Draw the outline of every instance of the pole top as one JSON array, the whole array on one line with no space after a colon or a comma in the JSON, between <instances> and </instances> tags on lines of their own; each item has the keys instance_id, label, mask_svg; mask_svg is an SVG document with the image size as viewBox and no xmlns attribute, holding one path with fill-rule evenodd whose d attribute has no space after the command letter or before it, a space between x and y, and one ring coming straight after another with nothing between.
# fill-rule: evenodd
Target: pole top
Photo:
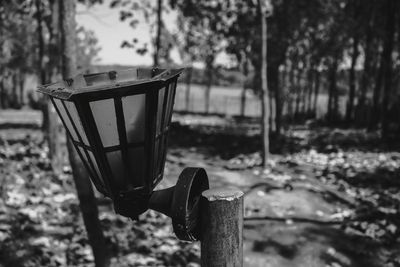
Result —
<instances>
[{"instance_id":1,"label":"pole top","mask_svg":"<svg viewBox=\"0 0 400 267\"><path fill-rule=\"evenodd\" d=\"M243 192L236 188L212 188L214 189L210 189L203 192L202 195L204 197L209 201L217 201L219 200L232 201L239 198L243 196L244 194Z\"/></svg>"}]
</instances>

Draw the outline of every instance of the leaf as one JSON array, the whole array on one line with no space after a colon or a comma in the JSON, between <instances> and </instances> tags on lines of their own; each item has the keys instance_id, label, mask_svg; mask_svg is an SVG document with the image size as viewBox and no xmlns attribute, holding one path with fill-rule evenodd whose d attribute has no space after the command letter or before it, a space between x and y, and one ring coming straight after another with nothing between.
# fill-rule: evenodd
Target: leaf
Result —
<instances>
[{"instance_id":1,"label":"leaf","mask_svg":"<svg viewBox=\"0 0 400 267\"><path fill-rule=\"evenodd\" d=\"M135 27L139 24L139 20L135 19L133 19L129 24L132 28L137 28ZM136 40L138 39L133 39Z\"/></svg>"},{"instance_id":2,"label":"leaf","mask_svg":"<svg viewBox=\"0 0 400 267\"><path fill-rule=\"evenodd\" d=\"M120 4L121 0L113 0L112 2L111 0L110 7L110 8L114 8L118 5Z\"/></svg>"},{"instance_id":3,"label":"leaf","mask_svg":"<svg viewBox=\"0 0 400 267\"><path fill-rule=\"evenodd\" d=\"M133 13L129 11L120 11L120 20L123 21L124 21L128 18L133 17Z\"/></svg>"}]
</instances>

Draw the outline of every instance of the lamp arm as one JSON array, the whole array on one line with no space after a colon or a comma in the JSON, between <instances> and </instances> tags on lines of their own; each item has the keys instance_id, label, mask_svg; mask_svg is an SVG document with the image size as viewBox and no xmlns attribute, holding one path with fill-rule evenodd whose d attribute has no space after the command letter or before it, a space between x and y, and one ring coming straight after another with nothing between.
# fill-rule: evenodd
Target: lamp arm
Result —
<instances>
[{"instance_id":1,"label":"lamp arm","mask_svg":"<svg viewBox=\"0 0 400 267\"><path fill-rule=\"evenodd\" d=\"M201 218L200 209L200 199L201 193L209 188L208 176L203 168L185 168L180 175L175 186L161 190L154 191L150 197L148 205L149 208L162 213L166 215L172 219L174 232L179 239L189 241L195 241L200 239L200 222Z\"/></svg>"},{"instance_id":2,"label":"lamp arm","mask_svg":"<svg viewBox=\"0 0 400 267\"><path fill-rule=\"evenodd\" d=\"M167 216L171 218L171 209L175 187L175 186L164 189L155 191L154 191L150 197L149 202L149 208L158 212L162 213Z\"/></svg>"}]
</instances>

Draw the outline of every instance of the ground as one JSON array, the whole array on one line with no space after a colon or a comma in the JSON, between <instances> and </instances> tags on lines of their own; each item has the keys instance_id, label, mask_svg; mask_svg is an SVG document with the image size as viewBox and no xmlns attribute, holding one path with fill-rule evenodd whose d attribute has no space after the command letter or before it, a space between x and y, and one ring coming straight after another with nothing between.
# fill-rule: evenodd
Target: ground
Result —
<instances>
[{"instance_id":1,"label":"ground","mask_svg":"<svg viewBox=\"0 0 400 267\"><path fill-rule=\"evenodd\" d=\"M398 142L381 142L379 134L361 130L324 128L308 124L291 128L280 139L272 136L271 148L272 152L267 169L260 168L258 125L253 119L241 120L220 117L175 114L170 140L164 179L159 187L172 185L184 167L193 166L203 167L208 171L211 187L224 186L236 186L245 192L244 255L244 266L400 266L399 231L400 182L399 178L400 156ZM0 173L0 266L91 266L93 261L87 241L67 161L62 173L56 174L51 170L46 154L47 149L38 126L40 122L40 114L29 111L15 112L0 113ZM112 266L198 266L200 253L198 244L181 242L175 239L168 218L153 212L148 212L135 222L114 214L109 201L99 196L100 217L112 257Z\"/></svg>"}]
</instances>

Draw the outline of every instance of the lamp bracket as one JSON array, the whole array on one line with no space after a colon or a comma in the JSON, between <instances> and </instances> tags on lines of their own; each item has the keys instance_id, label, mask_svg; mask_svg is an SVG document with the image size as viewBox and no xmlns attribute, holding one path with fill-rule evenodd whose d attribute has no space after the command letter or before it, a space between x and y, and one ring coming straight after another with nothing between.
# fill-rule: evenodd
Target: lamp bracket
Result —
<instances>
[{"instance_id":1,"label":"lamp bracket","mask_svg":"<svg viewBox=\"0 0 400 267\"><path fill-rule=\"evenodd\" d=\"M177 237L182 240L191 241L195 241L200 239L201 216L200 211L200 201L201 193L209 188L208 176L203 168L185 168L180 175L175 186L166 189L155 191L152 194L149 201L149 208L160 212L172 218L173 229Z\"/></svg>"}]
</instances>

